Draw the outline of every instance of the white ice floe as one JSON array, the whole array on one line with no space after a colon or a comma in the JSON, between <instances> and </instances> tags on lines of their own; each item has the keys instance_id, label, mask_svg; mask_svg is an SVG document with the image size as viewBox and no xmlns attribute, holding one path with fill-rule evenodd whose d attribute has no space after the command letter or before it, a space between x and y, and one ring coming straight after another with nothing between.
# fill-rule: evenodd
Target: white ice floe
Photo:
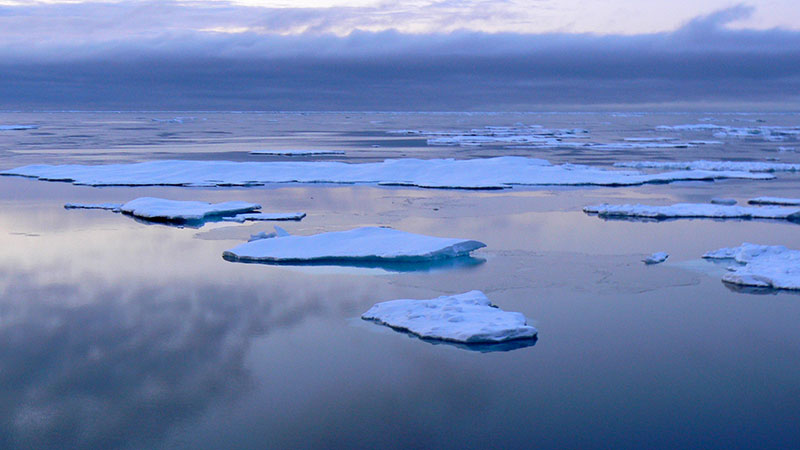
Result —
<instances>
[{"instance_id":1,"label":"white ice floe","mask_svg":"<svg viewBox=\"0 0 800 450\"><path fill-rule=\"evenodd\" d=\"M148 197L142 197L127 202L120 207L121 212L148 220L178 222L202 221L212 217L219 217L255 211L262 207L257 204L238 201L224 202L215 204L197 201L179 201Z\"/></svg>"},{"instance_id":2,"label":"white ice floe","mask_svg":"<svg viewBox=\"0 0 800 450\"><path fill-rule=\"evenodd\" d=\"M307 156L330 155L344 155L345 151L327 150L296 150L293 149L289 150L255 150L248 153L255 155L278 156Z\"/></svg>"},{"instance_id":3,"label":"white ice floe","mask_svg":"<svg viewBox=\"0 0 800 450\"><path fill-rule=\"evenodd\" d=\"M727 219L731 218L752 219L778 219L794 221L800 221L800 208L788 208L772 206L756 207L749 207L713 204L680 203L666 206L656 206L637 204L625 204L617 205L603 204L584 207L584 212L597 215L604 218L639 218L661 220L675 218L714 218Z\"/></svg>"},{"instance_id":4,"label":"white ice floe","mask_svg":"<svg viewBox=\"0 0 800 450\"><path fill-rule=\"evenodd\" d=\"M748 204L761 205L775 205L796 206L800 206L800 198L795 198L773 197L763 196L765 197L759 197L748 200Z\"/></svg>"},{"instance_id":5,"label":"white ice floe","mask_svg":"<svg viewBox=\"0 0 800 450\"><path fill-rule=\"evenodd\" d=\"M646 258L642 260L645 264L649 265L662 263L668 259L669 255L664 252L656 252Z\"/></svg>"},{"instance_id":6,"label":"white ice floe","mask_svg":"<svg viewBox=\"0 0 800 450\"><path fill-rule=\"evenodd\" d=\"M495 343L518 339L534 339L537 335L537 329L527 324L527 320L522 313L504 311L492 305L489 299L480 291L475 290L466 293L455 295L447 295L428 300L418 300L402 299L378 303L361 315L362 319L375 321L397 329L404 330L426 339L434 339L465 343Z\"/></svg>"},{"instance_id":7,"label":"white ice floe","mask_svg":"<svg viewBox=\"0 0 800 450\"><path fill-rule=\"evenodd\" d=\"M673 137L656 136L654 137L630 137L622 139L628 142L660 142L677 140L679 138Z\"/></svg>"},{"instance_id":8,"label":"white ice floe","mask_svg":"<svg viewBox=\"0 0 800 450\"><path fill-rule=\"evenodd\" d=\"M737 200L732 198L719 198L715 197L710 200L711 204L728 205L735 205L737 204Z\"/></svg>"},{"instance_id":9,"label":"white ice floe","mask_svg":"<svg viewBox=\"0 0 800 450\"><path fill-rule=\"evenodd\" d=\"M698 160L696 161L632 161L618 162L613 165L617 167L643 169L680 170L726 171L767 172L793 172L800 171L800 164L777 163L754 161L716 161Z\"/></svg>"},{"instance_id":10,"label":"white ice floe","mask_svg":"<svg viewBox=\"0 0 800 450\"><path fill-rule=\"evenodd\" d=\"M713 124L683 124L681 125L668 126L664 125L658 126L657 125L656 130L663 131L694 131L715 130L724 129L727 127Z\"/></svg>"},{"instance_id":11,"label":"white ice floe","mask_svg":"<svg viewBox=\"0 0 800 450\"><path fill-rule=\"evenodd\" d=\"M0 125L0 131L26 130L37 129L40 127L37 125L29 125L13 124L11 125Z\"/></svg>"},{"instance_id":12,"label":"white ice floe","mask_svg":"<svg viewBox=\"0 0 800 450\"><path fill-rule=\"evenodd\" d=\"M723 281L734 284L755 287L800 290L800 251L789 249L783 246L769 246L744 243L740 247L726 248L706 253L703 257L709 259L731 259L739 264L728 267L728 272L722 277Z\"/></svg>"},{"instance_id":13,"label":"white ice floe","mask_svg":"<svg viewBox=\"0 0 800 450\"><path fill-rule=\"evenodd\" d=\"M435 237L410 233L394 229L375 227L364 227L346 231L330 232L307 236L288 235L270 239L261 239L239 245L223 253L224 258L235 261L256 262L312 262L319 261L370 262L419 262L463 256L486 245L481 242L471 240Z\"/></svg>"},{"instance_id":14,"label":"white ice floe","mask_svg":"<svg viewBox=\"0 0 800 450\"><path fill-rule=\"evenodd\" d=\"M98 204L80 203L66 203L64 206L65 209L95 209L116 211L120 211L122 204L116 203L102 203Z\"/></svg>"},{"instance_id":15,"label":"white ice floe","mask_svg":"<svg viewBox=\"0 0 800 450\"><path fill-rule=\"evenodd\" d=\"M583 185L626 186L688 180L709 180L729 178L758 179L771 179L772 175L751 173L743 171L714 171L692 170L645 174L638 171L619 171L574 164L552 165L547 160L512 156L459 160L453 159L395 159L372 163L351 163L324 161L280 161L258 162L204 161L156 161L128 164L94 165L32 165L4 171L0 174L32 177L49 181L71 181L75 184L99 186L117 185L124 186L156 185L199 186L255 186L270 183L352 183L412 186L434 188L499 189L517 185L541 186L550 185L579 186Z\"/></svg>"},{"instance_id":16,"label":"white ice floe","mask_svg":"<svg viewBox=\"0 0 800 450\"><path fill-rule=\"evenodd\" d=\"M229 221L239 222L252 221L298 221L304 218L306 214L302 212L278 213L262 213L247 213L237 214L233 216L225 217L222 220Z\"/></svg>"},{"instance_id":17,"label":"white ice floe","mask_svg":"<svg viewBox=\"0 0 800 450\"><path fill-rule=\"evenodd\" d=\"M180 124L197 120L195 117L175 117L173 118L164 119L160 118L153 118L150 120L154 122L165 123L180 123Z\"/></svg>"}]
</instances>

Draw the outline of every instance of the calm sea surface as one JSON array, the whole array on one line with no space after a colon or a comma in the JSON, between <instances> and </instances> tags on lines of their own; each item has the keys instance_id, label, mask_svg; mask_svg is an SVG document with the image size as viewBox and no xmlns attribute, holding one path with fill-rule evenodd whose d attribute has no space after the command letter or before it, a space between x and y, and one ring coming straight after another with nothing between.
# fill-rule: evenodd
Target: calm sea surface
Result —
<instances>
[{"instance_id":1,"label":"calm sea surface","mask_svg":"<svg viewBox=\"0 0 800 450\"><path fill-rule=\"evenodd\" d=\"M695 182L620 188L551 188L468 191L341 185L275 185L255 188L93 187L0 176L0 448L17 448L785 448L800 448L800 296L793 292L735 290L719 281L727 266L700 260L704 252L747 242L800 248L800 225L786 222L690 220L655 222L607 221L580 212L583 206L604 202L662 204L709 201L713 197L750 198L761 195L800 197L800 175L782 173L776 180ZM292 158L360 162L402 157L471 158L517 155L609 167L614 161L719 159L800 162L800 142L790 134L777 141L758 137L713 137L713 130L662 131L659 125L710 124L736 128L800 127L800 114L623 114L139 113L1 113L0 125L37 125L35 129L0 131L0 170L32 164L97 164L165 159L284 160L288 158L249 155L259 149L344 150L344 155ZM63 209L65 202L124 202L141 196L210 201L244 200L261 203L266 211L305 211L305 220L279 224L295 235L375 225L438 236L478 239L486 243L474 264L437 267L277 266L226 262L220 254L273 224L210 223L198 229L142 223L108 211ZM540 332L534 346L470 347L428 342L358 318L376 302L400 298L429 298L480 289L501 309L523 312ZM673 137L682 140L718 140L724 144L652 149L444 147L426 145L426 136L391 131L412 130L460 132L475 128L526 125L587 130L586 142L617 143L626 138ZM657 250L670 253L667 263L647 267L639 260Z\"/></svg>"}]
</instances>

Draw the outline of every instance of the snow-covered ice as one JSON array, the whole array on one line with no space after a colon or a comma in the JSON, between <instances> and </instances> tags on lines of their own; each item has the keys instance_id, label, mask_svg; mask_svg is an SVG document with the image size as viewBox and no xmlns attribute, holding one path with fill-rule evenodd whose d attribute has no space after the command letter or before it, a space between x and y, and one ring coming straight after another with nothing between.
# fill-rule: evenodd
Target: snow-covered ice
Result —
<instances>
[{"instance_id":1,"label":"snow-covered ice","mask_svg":"<svg viewBox=\"0 0 800 450\"><path fill-rule=\"evenodd\" d=\"M800 198L794 198L774 197L762 196L764 197L759 197L748 200L748 204L761 205L775 205L796 206L800 206Z\"/></svg>"},{"instance_id":2,"label":"snow-covered ice","mask_svg":"<svg viewBox=\"0 0 800 450\"><path fill-rule=\"evenodd\" d=\"M255 150L248 153L255 155L278 156L307 156L330 155L344 155L345 151L327 150L297 150L292 149L288 150Z\"/></svg>"},{"instance_id":3,"label":"snow-covered ice","mask_svg":"<svg viewBox=\"0 0 800 450\"><path fill-rule=\"evenodd\" d=\"M291 262L295 263L308 262L343 261L345 262L366 261L420 262L468 255L471 251L484 247L484 243L473 240L435 237L410 233L394 229L377 227L363 227L346 231L330 232L307 236L281 236L271 239L261 239L241 244L224 252L223 255L227 260L249 262Z\"/></svg>"},{"instance_id":4,"label":"snow-covered ice","mask_svg":"<svg viewBox=\"0 0 800 450\"><path fill-rule=\"evenodd\" d=\"M180 201L149 197L141 197L123 204L120 208L121 212L145 219L155 221L182 222L201 221L213 217L219 217L255 211L262 207L257 204L238 201L224 202L215 204L197 201Z\"/></svg>"},{"instance_id":5,"label":"snow-covered ice","mask_svg":"<svg viewBox=\"0 0 800 450\"><path fill-rule=\"evenodd\" d=\"M604 218L641 218L659 220L675 218L711 218L730 219L734 218L747 219L776 219L794 221L800 221L800 208L788 208L772 206L758 207L748 207L732 205L684 203L664 206L656 206L637 204L623 204L617 205L603 204L584 207L584 212L597 215Z\"/></svg>"},{"instance_id":6,"label":"snow-covered ice","mask_svg":"<svg viewBox=\"0 0 800 450\"><path fill-rule=\"evenodd\" d=\"M662 263L668 259L669 255L665 252L656 252L642 260L645 264L649 265Z\"/></svg>"},{"instance_id":7,"label":"snow-covered ice","mask_svg":"<svg viewBox=\"0 0 800 450\"><path fill-rule=\"evenodd\" d=\"M696 161L674 161L670 162L660 161L632 161L618 162L613 165L616 167L643 169L684 170L721 171L771 172L793 172L800 171L800 164L776 163L772 163L757 161L716 161L698 160Z\"/></svg>"},{"instance_id":8,"label":"snow-covered ice","mask_svg":"<svg viewBox=\"0 0 800 450\"><path fill-rule=\"evenodd\" d=\"M361 315L362 319L375 321L393 328L406 331L426 339L434 339L465 343L495 343L518 339L534 339L537 335L537 329L527 324L527 320L522 313L504 311L492 305L489 299L480 291L475 290L466 293L455 295L447 295L428 300L401 299L378 303Z\"/></svg>"},{"instance_id":9,"label":"snow-covered ice","mask_svg":"<svg viewBox=\"0 0 800 450\"><path fill-rule=\"evenodd\" d=\"M735 127L710 124L684 124L686 125L664 126L657 126L655 130L664 131L684 131L693 132L708 131L712 132L714 137L725 138L754 139L770 141L783 141L789 139L794 139L800 136L800 127L774 126L742 127Z\"/></svg>"},{"instance_id":10,"label":"snow-covered ice","mask_svg":"<svg viewBox=\"0 0 800 450\"><path fill-rule=\"evenodd\" d=\"M375 163L351 163L324 161L280 161L258 162L204 161L152 161L140 163L100 165L32 165L4 171L0 174L31 177L49 181L71 181L75 184L101 186L175 185L180 186L255 186L270 183L362 183L440 188L483 189L499 189L519 185L539 186L552 185L579 186L583 185L626 186L688 180L709 180L729 178L758 179L771 179L773 175L736 171L685 170L648 174L630 170L610 170L582 165L565 164L555 165L541 159L512 156L501 157L458 160L454 159L433 159L427 160L407 158L387 160Z\"/></svg>"},{"instance_id":11,"label":"snow-covered ice","mask_svg":"<svg viewBox=\"0 0 800 450\"><path fill-rule=\"evenodd\" d=\"M723 198L715 197L710 200L711 204L728 205L735 205L737 204L737 200L732 198Z\"/></svg>"},{"instance_id":12,"label":"snow-covered ice","mask_svg":"<svg viewBox=\"0 0 800 450\"><path fill-rule=\"evenodd\" d=\"M233 216L225 217L222 220L239 222L252 221L298 221L304 218L306 214L302 212L292 212L288 213L247 213L237 214Z\"/></svg>"},{"instance_id":13,"label":"snow-covered ice","mask_svg":"<svg viewBox=\"0 0 800 450\"><path fill-rule=\"evenodd\" d=\"M734 284L755 287L796 290L800 289L800 251L789 249L783 246L771 246L743 243L740 247L726 248L706 253L703 257L709 259L731 259L739 264L728 267L728 272L722 277L723 281Z\"/></svg>"},{"instance_id":14,"label":"snow-covered ice","mask_svg":"<svg viewBox=\"0 0 800 450\"><path fill-rule=\"evenodd\" d=\"M92 209L109 210L113 211L118 212L122 206L122 204L116 203L101 203L97 204L85 203L66 203L64 206L65 209Z\"/></svg>"}]
</instances>

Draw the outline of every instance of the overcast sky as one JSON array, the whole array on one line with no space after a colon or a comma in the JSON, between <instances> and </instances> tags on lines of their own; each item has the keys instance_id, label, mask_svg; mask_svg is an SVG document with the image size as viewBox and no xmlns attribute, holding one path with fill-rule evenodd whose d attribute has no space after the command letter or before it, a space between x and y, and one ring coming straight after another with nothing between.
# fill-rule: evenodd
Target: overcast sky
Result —
<instances>
[{"instance_id":1,"label":"overcast sky","mask_svg":"<svg viewBox=\"0 0 800 450\"><path fill-rule=\"evenodd\" d=\"M674 0L667 2L632 0L583 1L575 0L413 0L402 3L368 0L105 1L28 1L0 0L0 109L240 109L519 110L617 105L760 104L767 108L796 109L800 98L800 11L795 0L763 0L737 4L721 0Z\"/></svg>"}]
</instances>

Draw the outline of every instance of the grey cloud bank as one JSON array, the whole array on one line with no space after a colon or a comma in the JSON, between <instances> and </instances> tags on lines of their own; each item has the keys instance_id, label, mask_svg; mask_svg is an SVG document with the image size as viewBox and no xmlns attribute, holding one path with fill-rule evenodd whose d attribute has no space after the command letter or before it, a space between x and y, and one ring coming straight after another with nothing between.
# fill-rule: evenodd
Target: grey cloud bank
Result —
<instances>
[{"instance_id":1,"label":"grey cloud bank","mask_svg":"<svg viewBox=\"0 0 800 450\"><path fill-rule=\"evenodd\" d=\"M343 37L328 34L268 35L251 32L241 33L185 32L119 39L46 41L36 46L0 45L0 109L33 109L356 110L520 110L618 105L689 104L708 105L759 104L771 109L798 109L800 93L800 32L787 30L731 30L724 25L748 14L749 8L737 7L693 20L674 32L639 35L535 34L460 32L437 34L405 34L394 31L352 33ZM294 14L319 14L314 10Z\"/></svg>"}]
</instances>

